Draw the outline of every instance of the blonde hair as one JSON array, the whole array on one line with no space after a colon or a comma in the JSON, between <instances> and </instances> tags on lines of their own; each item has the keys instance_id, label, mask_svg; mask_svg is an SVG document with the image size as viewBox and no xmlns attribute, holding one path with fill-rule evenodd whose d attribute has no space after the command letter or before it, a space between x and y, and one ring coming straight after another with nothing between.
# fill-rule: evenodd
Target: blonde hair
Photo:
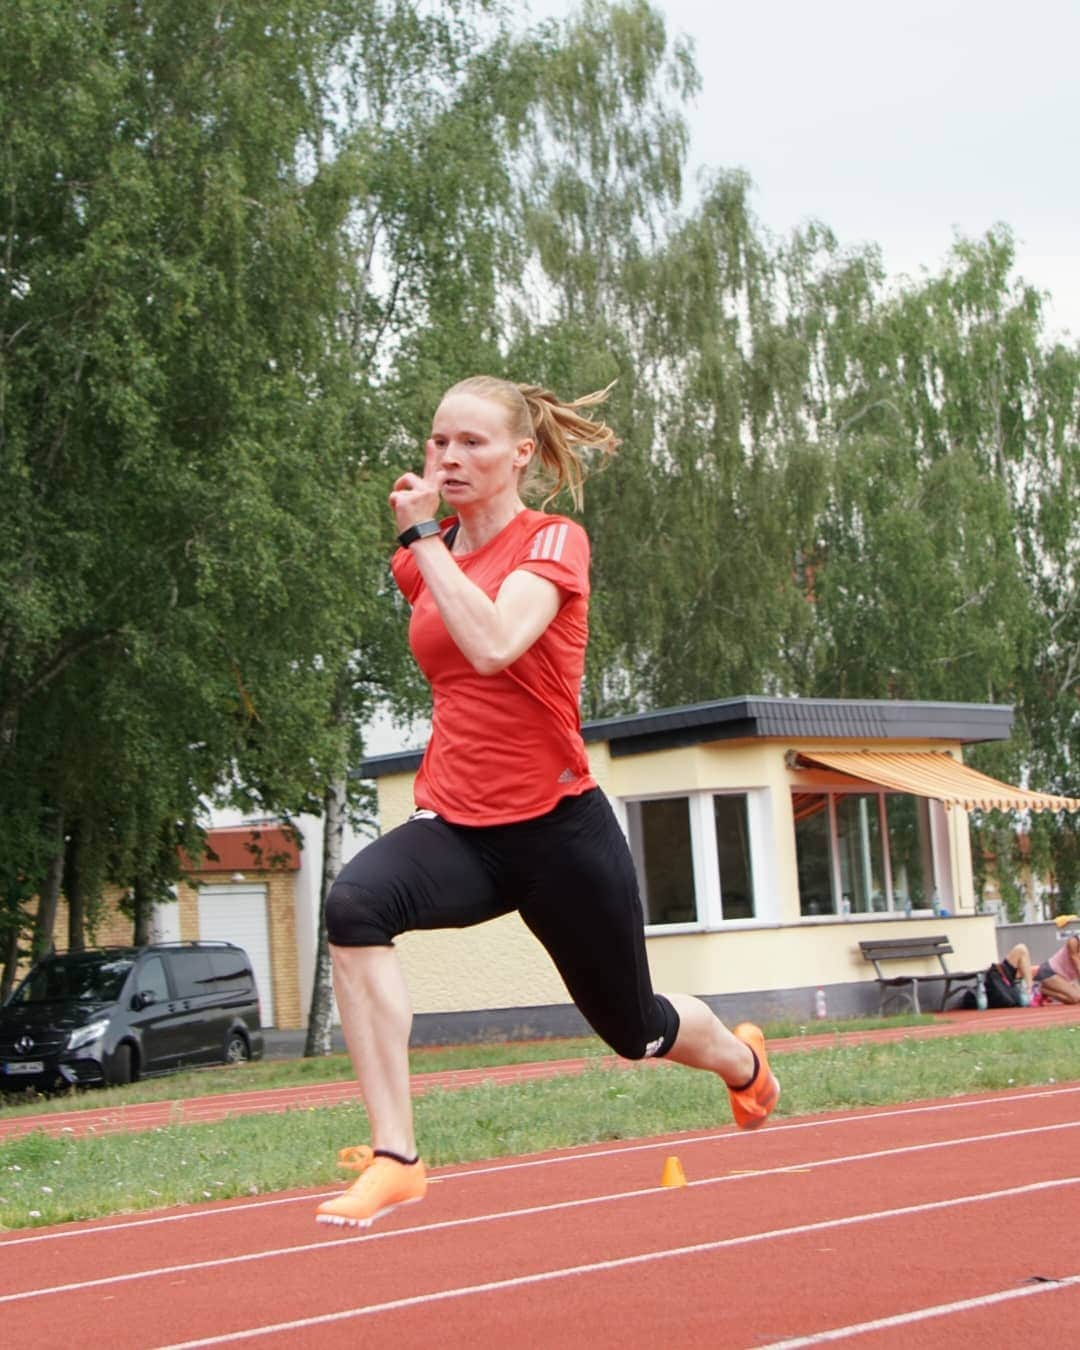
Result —
<instances>
[{"instance_id":1,"label":"blonde hair","mask_svg":"<svg viewBox=\"0 0 1080 1350\"><path fill-rule=\"evenodd\" d=\"M609 425L579 414L578 409L594 406L605 401L613 385L567 402L562 401L552 392L540 386L518 383L492 376L480 375L461 380L444 394L469 393L501 404L507 411L511 434L517 439L532 439L535 443L535 452L523 483L523 494L530 487L551 487L541 504L545 507L565 489L577 510L582 509L584 477L597 466L591 452L598 452L603 463L612 456L621 442Z\"/></svg>"}]
</instances>

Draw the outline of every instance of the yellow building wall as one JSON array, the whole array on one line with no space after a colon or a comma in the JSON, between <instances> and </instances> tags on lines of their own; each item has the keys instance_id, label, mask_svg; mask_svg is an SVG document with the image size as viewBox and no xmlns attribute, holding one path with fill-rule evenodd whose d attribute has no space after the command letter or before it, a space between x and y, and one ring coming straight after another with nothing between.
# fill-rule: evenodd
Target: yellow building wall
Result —
<instances>
[{"instance_id":1,"label":"yellow building wall","mask_svg":"<svg viewBox=\"0 0 1080 1350\"><path fill-rule=\"evenodd\" d=\"M984 968L997 958L994 917L979 916L951 922L940 918L913 919L805 921L796 927L763 928L694 934L674 934L648 939L650 969L657 990L698 994L721 994L755 990L783 990L875 980L873 967L862 958L858 942L873 939L938 935L947 929L955 953L946 960L955 971ZM896 969L909 973L940 973L940 967L935 958L922 964L910 963Z\"/></svg>"},{"instance_id":2,"label":"yellow building wall","mask_svg":"<svg viewBox=\"0 0 1080 1350\"><path fill-rule=\"evenodd\" d=\"M612 759L607 742L587 745L592 772L602 790L612 799L717 790L766 790L770 818L773 922L710 932L648 936L647 952L655 986L660 990L710 995L874 980L873 968L862 960L858 940L893 935L929 935L947 929L956 951L950 962L954 970L981 968L997 958L993 916L975 916L967 816L959 809L943 812L960 924L946 919L805 920L800 917L791 790L801 783L811 787L813 778L786 768L784 756L789 747L812 753L812 744L759 740L698 745ZM467 1011L568 1003L567 991L544 951L516 914L512 914L471 929L407 933L397 943L416 1013ZM404 821L413 809L411 771L378 779L379 815L384 831ZM926 743L861 743L859 748L926 749ZM837 750L835 740L817 748ZM926 974L940 968L934 963L925 966Z\"/></svg>"}]
</instances>

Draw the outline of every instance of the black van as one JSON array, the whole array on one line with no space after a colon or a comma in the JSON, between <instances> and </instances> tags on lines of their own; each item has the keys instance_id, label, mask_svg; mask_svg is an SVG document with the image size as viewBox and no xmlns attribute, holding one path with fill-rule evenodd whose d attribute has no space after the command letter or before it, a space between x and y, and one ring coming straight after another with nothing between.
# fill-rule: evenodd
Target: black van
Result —
<instances>
[{"instance_id":1,"label":"black van","mask_svg":"<svg viewBox=\"0 0 1080 1350\"><path fill-rule=\"evenodd\" d=\"M263 1043L257 991L250 962L243 949L226 942L187 942L123 948L117 947L52 955L37 963L0 1008L0 1093L86 1084L120 1084L198 1064L231 1062L262 1057Z\"/></svg>"}]
</instances>

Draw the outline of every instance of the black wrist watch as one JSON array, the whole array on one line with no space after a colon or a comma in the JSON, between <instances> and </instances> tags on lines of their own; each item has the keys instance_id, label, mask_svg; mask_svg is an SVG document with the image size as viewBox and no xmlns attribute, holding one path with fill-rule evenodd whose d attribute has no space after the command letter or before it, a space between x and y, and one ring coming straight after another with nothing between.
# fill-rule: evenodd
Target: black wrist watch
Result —
<instances>
[{"instance_id":1,"label":"black wrist watch","mask_svg":"<svg viewBox=\"0 0 1080 1350\"><path fill-rule=\"evenodd\" d=\"M407 548L415 541L438 534L440 530L439 522L434 519L428 519L419 522L407 528L397 536L400 547Z\"/></svg>"}]
</instances>

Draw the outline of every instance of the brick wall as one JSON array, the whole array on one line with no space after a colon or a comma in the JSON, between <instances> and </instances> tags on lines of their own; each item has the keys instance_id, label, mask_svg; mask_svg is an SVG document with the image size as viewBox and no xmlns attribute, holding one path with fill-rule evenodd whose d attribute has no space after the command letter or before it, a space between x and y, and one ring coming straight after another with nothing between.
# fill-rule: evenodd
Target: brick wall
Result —
<instances>
[{"instance_id":1,"label":"brick wall","mask_svg":"<svg viewBox=\"0 0 1080 1350\"><path fill-rule=\"evenodd\" d=\"M88 930L86 936L87 946L129 946L133 941L133 920L117 909L117 903L124 892L119 888L107 888L103 897L100 918L92 932ZM58 951L68 950L68 904L62 894L58 903L56 920L53 930L53 942Z\"/></svg>"},{"instance_id":2,"label":"brick wall","mask_svg":"<svg viewBox=\"0 0 1080 1350\"><path fill-rule=\"evenodd\" d=\"M307 1023L300 1006L298 950L295 923L295 900L294 873L272 872L261 874L261 880L266 884L270 947L273 976L273 992L276 1026L281 1029L298 1029Z\"/></svg>"}]
</instances>

